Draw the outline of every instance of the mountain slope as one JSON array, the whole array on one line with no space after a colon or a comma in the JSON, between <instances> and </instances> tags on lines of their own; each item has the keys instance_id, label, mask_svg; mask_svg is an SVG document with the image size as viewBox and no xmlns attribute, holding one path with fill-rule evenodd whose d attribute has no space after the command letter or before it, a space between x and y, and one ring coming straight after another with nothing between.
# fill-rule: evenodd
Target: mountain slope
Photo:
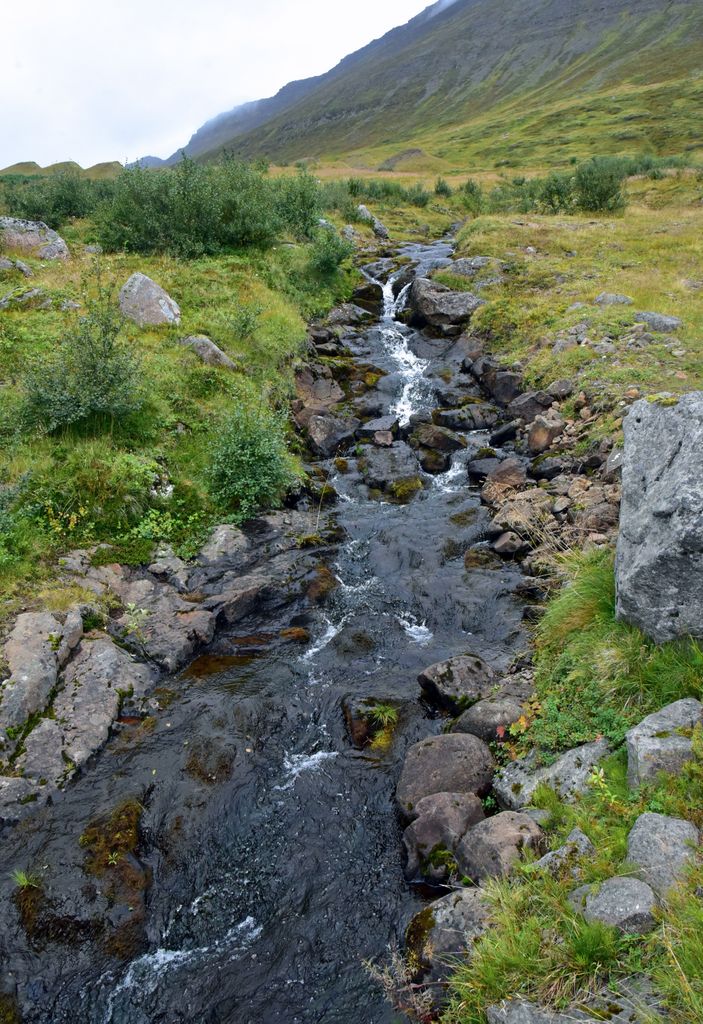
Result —
<instances>
[{"instance_id":1,"label":"mountain slope","mask_svg":"<svg viewBox=\"0 0 703 1024\"><path fill-rule=\"evenodd\" d=\"M668 152L701 146L698 112L703 94L703 83L697 73L703 62L703 4L696 0L458 0L450 6L437 5L349 57L325 75L287 86L274 98L239 108L208 123L193 136L188 151L195 156L214 157L225 148L247 157L265 156L278 161L315 157L337 158L357 153L373 165L408 147L419 147L453 165L465 162L518 163L548 156L562 159L593 146L611 151L648 148Z\"/></svg>"}]
</instances>

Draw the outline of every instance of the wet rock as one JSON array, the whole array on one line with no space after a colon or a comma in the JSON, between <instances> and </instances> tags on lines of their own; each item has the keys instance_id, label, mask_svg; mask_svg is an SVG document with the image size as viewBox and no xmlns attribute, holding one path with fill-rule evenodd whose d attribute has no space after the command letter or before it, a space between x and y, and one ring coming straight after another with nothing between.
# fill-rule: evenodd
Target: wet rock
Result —
<instances>
[{"instance_id":1,"label":"wet rock","mask_svg":"<svg viewBox=\"0 0 703 1024\"><path fill-rule=\"evenodd\" d=\"M500 447L516 438L519 429L521 425L521 421L516 419L499 427L491 433L489 441L491 446L496 447Z\"/></svg>"},{"instance_id":2,"label":"wet rock","mask_svg":"<svg viewBox=\"0 0 703 1024\"><path fill-rule=\"evenodd\" d=\"M685 820L648 812L638 818L629 835L627 861L637 868L637 875L650 886L660 896L665 896L668 890L680 881L687 867L696 856L696 849L700 842L700 833L693 824Z\"/></svg>"},{"instance_id":3,"label":"wet rock","mask_svg":"<svg viewBox=\"0 0 703 1024\"><path fill-rule=\"evenodd\" d=\"M466 432L491 428L497 423L499 416L498 411L495 407L485 403L475 403L471 402L458 409L442 409L434 410L432 417L435 424L452 430Z\"/></svg>"},{"instance_id":4,"label":"wet rock","mask_svg":"<svg viewBox=\"0 0 703 1024\"><path fill-rule=\"evenodd\" d=\"M576 828L569 835L564 845L555 850L551 851L535 862L535 868L546 870L553 874L558 874L565 866L581 857L595 854L595 848L587 836L580 829Z\"/></svg>"},{"instance_id":5,"label":"wet rock","mask_svg":"<svg viewBox=\"0 0 703 1024\"><path fill-rule=\"evenodd\" d=\"M82 632L82 625L76 630L75 616L69 622L68 637L64 645L64 624L48 612L24 613L19 616L5 645L4 656L10 674L0 687L0 731L21 726L33 715L44 710L57 683L59 668L79 639Z\"/></svg>"},{"instance_id":6,"label":"wet rock","mask_svg":"<svg viewBox=\"0 0 703 1024\"><path fill-rule=\"evenodd\" d=\"M445 734L424 739L410 747L407 753L396 791L396 798L403 816L412 817L421 799L436 793L471 793L481 796L488 792L494 772L494 763L489 748L476 737L466 734Z\"/></svg>"},{"instance_id":7,"label":"wet rock","mask_svg":"<svg viewBox=\"0 0 703 1024\"><path fill-rule=\"evenodd\" d=\"M210 339L203 335L196 335L182 339L180 343L194 351L201 361L207 365L216 367L220 367L232 370L236 370L237 366L233 360L228 356Z\"/></svg>"},{"instance_id":8,"label":"wet rock","mask_svg":"<svg viewBox=\"0 0 703 1024\"><path fill-rule=\"evenodd\" d=\"M632 305L633 301L631 298L625 295L615 293L603 292L598 295L595 300L595 304L605 307L617 305Z\"/></svg>"},{"instance_id":9,"label":"wet rock","mask_svg":"<svg viewBox=\"0 0 703 1024\"><path fill-rule=\"evenodd\" d=\"M359 306L352 303L345 303L331 310L327 318L328 324L344 326L349 325L357 326L366 323L373 319L373 315L367 310Z\"/></svg>"},{"instance_id":10,"label":"wet rock","mask_svg":"<svg viewBox=\"0 0 703 1024\"><path fill-rule=\"evenodd\" d=\"M659 333L674 333L682 327L682 321L678 317L652 312L636 312L635 317L636 321L640 323L644 323L650 330Z\"/></svg>"},{"instance_id":11,"label":"wet rock","mask_svg":"<svg viewBox=\"0 0 703 1024\"><path fill-rule=\"evenodd\" d=\"M164 289L143 273L135 272L125 283L119 293L119 307L124 316L134 321L140 327L166 325L176 325L180 323L181 312L176 302L166 293Z\"/></svg>"},{"instance_id":12,"label":"wet rock","mask_svg":"<svg viewBox=\"0 0 703 1024\"><path fill-rule=\"evenodd\" d=\"M507 697L493 697L480 700L467 710L463 712L452 727L452 732L461 732L473 734L488 743L497 741L503 738L508 728L520 718L522 713L522 707L518 702Z\"/></svg>"},{"instance_id":13,"label":"wet rock","mask_svg":"<svg viewBox=\"0 0 703 1024\"><path fill-rule=\"evenodd\" d=\"M359 426L359 420L352 417L340 417L327 414L310 416L307 426L307 434L312 450L321 455L328 457L334 454L339 448L352 443Z\"/></svg>"},{"instance_id":14,"label":"wet rock","mask_svg":"<svg viewBox=\"0 0 703 1024\"><path fill-rule=\"evenodd\" d=\"M76 767L80 767L107 742L111 727L118 713L122 693L131 693L133 700L137 701L144 696L155 682L156 674L146 666L134 661L130 654L107 639L85 640L66 670L62 688L54 702L55 720L61 731L62 756Z\"/></svg>"},{"instance_id":15,"label":"wet rock","mask_svg":"<svg viewBox=\"0 0 703 1024\"><path fill-rule=\"evenodd\" d=\"M466 654L429 666L417 677L426 698L431 702L456 713L479 700L490 695L497 682L496 673L479 655Z\"/></svg>"},{"instance_id":16,"label":"wet rock","mask_svg":"<svg viewBox=\"0 0 703 1024\"><path fill-rule=\"evenodd\" d=\"M471 958L472 950L477 941L490 926L490 910L482 892L476 889L462 889L432 903L411 920L406 933L406 950L418 968L415 980L435 984L447 981L453 972L455 962L459 957L464 963ZM442 1002L442 991L435 991L432 998L436 1006Z\"/></svg>"},{"instance_id":17,"label":"wet rock","mask_svg":"<svg viewBox=\"0 0 703 1024\"><path fill-rule=\"evenodd\" d=\"M411 312L411 322L420 326L426 324L435 327L445 327L457 325L467 322L479 306L483 305L483 300L469 292L456 292L428 278L415 278L408 294L408 306Z\"/></svg>"},{"instance_id":18,"label":"wet rock","mask_svg":"<svg viewBox=\"0 0 703 1024\"><path fill-rule=\"evenodd\" d=\"M359 461L359 467L368 486L387 491L395 482L413 479L418 473L418 464L417 459L411 448L404 442L400 441L394 443L391 447L383 450L376 448L364 448L363 453Z\"/></svg>"},{"instance_id":19,"label":"wet rock","mask_svg":"<svg viewBox=\"0 0 703 1024\"><path fill-rule=\"evenodd\" d=\"M409 439L411 446L425 448L447 453L454 452L466 447L466 440L460 435L444 427L439 426L433 423L420 423L413 431Z\"/></svg>"},{"instance_id":20,"label":"wet rock","mask_svg":"<svg viewBox=\"0 0 703 1024\"><path fill-rule=\"evenodd\" d=\"M4 247L11 250L16 249L30 253L43 260L69 259L69 251L65 242L57 233L42 222L36 222L8 217L0 217L0 241Z\"/></svg>"},{"instance_id":21,"label":"wet rock","mask_svg":"<svg viewBox=\"0 0 703 1024\"><path fill-rule=\"evenodd\" d=\"M564 427L564 421L559 417L553 416L549 418L538 414L529 426L527 437L529 450L534 454L538 454L546 450L562 434Z\"/></svg>"},{"instance_id":22,"label":"wet rock","mask_svg":"<svg viewBox=\"0 0 703 1024\"><path fill-rule=\"evenodd\" d=\"M703 704L696 699L688 698L676 702L649 716L628 732L626 738L628 758L628 783L635 787L656 776L661 771L678 774L684 763L694 758L692 746L692 733L697 725L703 725Z\"/></svg>"},{"instance_id":23,"label":"wet rock","mask_svg":"<svg viewBox=\"0 0 703 1024\"><path fill-rule=\"evenodd\" d=\"M623 425L625 441L622 475L622 506L616 565L617 616L640 628L658 643L686 635L703 636L703 588L700 583L703 572L703 492L700 483L703 473L703 391L683 395L674 406L640 401L632 405Z\"/></svg>"},{"instance_id":24,"label":"wet rock","mask_svg":"<svg viewBox=\"0 0 703 1024\"><path fill-rule=\"evenodd\" d=\"M198 562L202 565L212 565L217 564L225 567L233 563L240 564L251 549L251 542L243 531L231 524L224 524L215 528L198 555Z\"/></svg>"},{"instance_id":25,"label":"wet rock","mask_svg":"<svg viewBox=\"0 0 703 1024\"><path fill-rule=\"evenodd\" d=\"M551 766L537 767L535 752L505 767L494 782L494 791L500 804L510 809L519 810L530 804L538 786L544 784L555 790L562 798L568 800L577 794L587 791L592 768L610 753L610 745L603 739L573 749L563 754Z\"/></svg>"},{"instance_id":26,"label":"wet rock","mask_svg":"<svg viewBox=\"0 0 703 1024\"><path fill-rule=\"evenodd\" d=\"M119 574L105 575L111 589L119 597L125 608L132 606L140 611L140 619L135 628L129 612L125 612L113 621L114 630L130 642L138 644L140 650L166 671L175 672L189 661L197 649L211 640L215 631L216 613L208 604L218 604L221 609L227 598L221 595L219 602L204 602L199 605L187 601L171 586L149 578L131 580Z\"/></svg>"},{"instance_id":27,"label":"wet rock","mask_svg":"<svg viewBox=\"0 0 703 1024\"><path fill-rule=\"evenodd\" d=\"M594 886L584 886L574 891L569 898L570 904L590 922L598 921L616 928L624 934L645 934L653 930L656 925L654 913L658 902L655 894L649 885L639 879L624 877L614 877Z\"/></svg>"},{"instance_id":28,"label":"wet rock","mask_svg":"<svg viewBox=\"0 0 703 1024\"><path fill-rule=\"evenodd\" d=\"M520 858L523 850L537 850L542 842L542 830L529 815L509 811L504 811L479 823L469 830L456 849L456 858L459 871L476 883L488 878L506 876Z\"/></svg>"},{"instance_id":29,"label":"wet rock","mask_svg":"<svg viewBox=\"0 0 703 1024\"><path fill-rule=\"evenodd\" d=\"M356 436L361 440L373 440L374 435L379 432L395 435L399 427L399 422L397 417L393 415L387 415L372 419L361 425L356 432Z\"/></svg>"},{"instance_id":30,"label":"wet rock","mask_svg":"<svg viewBox=\"0 0 703 1024\"><path fill-rule=\"evenodd\" d=\"M353 301L355 305L362 308L375 315L379 313L383 300L383 288L378 283L368 281L355 289L352 296Z\"/></svg>"},{"instance_id":31,"label":"wet rock","mask_svg":"<svg viewBox=\"0 0 703 1024\"><path fill-rule=\"evenodd\" d=\"M515 399L508 405L508 412L512 419L518 419L524 423L531 423L536 416L543 414L545 410L550 408L553 402L553 398L547 391L528 391Z\"/></svg>"},{"instance_id":32,"label":"wet rock","mask_svg":"<svg viewBox=\"0 0 703 1024\"><path fill-rule=\"evenodd\" d=\"M476 795L469 793L437 793L420 800L414 810L416 817L403 834L403 845L405 861L405 875L408 880L424 876L436 882L444 881L450 873L450 865L446 862L453 854L460 841L469 828L484 819L483 803Z\"/></svg>"},{"instance_id":33,"label":"wet rock","mask_svg":"<svg viewBox=\"0 0 703 1024\"><path fill-rule=\"evenodd\" d=\"M348 733L352 743L357 749L362 749L372 742L375 736L383 730L383 724L374 716L374 709L380 705L391 703L380 701L374 698L357 698L349 695L342 700L342 708Z\"/></svg>"},{"instance_id":34,"label":"wet rock","mask_svg":"<svg viewBox=\"0 0 703 1024\"><path fill-rule=\"evenodd\" d=\"M481 482L485 481L491 473L497 469L500 465L500 459L496 456L488 455L483 457L471 460L467 465L467 473L470 480Z\"/></svg>"},{"instance_id":35,"label":"wet rock","mask_svg":"<svg viewBox=\"0 0 703 1024\"><path fill-rule=\"evenodd\" d=\"M497 506L513 491L518 490L526 484L527 476L524 466L516 459L510 458L504 460L489 470L481 495L484 502L489 505Z\"/></svg>"},{"instance_id":36,"label":"wet rock","mask_svg":"<svg viewBox=\"0 0 703 1024\"><path fill-rule=\"evenodd\" d=\"M26 815L28 807L38 798L38 786L28 778L0 776L0 824L10 824L16 822Z\"/></svg>"},{"instance_id":37,"label":"wet rock","mask_svg":"<svg viewBox=\"0 0 703 1024\"><path fill-rule=\"evenodd\" d=\"M529 546L524 539L514 532L509 531L501 534L492 544L492 548L495 553L504 558L511 558L525 552Z\"/></svg>"}]
</instances>

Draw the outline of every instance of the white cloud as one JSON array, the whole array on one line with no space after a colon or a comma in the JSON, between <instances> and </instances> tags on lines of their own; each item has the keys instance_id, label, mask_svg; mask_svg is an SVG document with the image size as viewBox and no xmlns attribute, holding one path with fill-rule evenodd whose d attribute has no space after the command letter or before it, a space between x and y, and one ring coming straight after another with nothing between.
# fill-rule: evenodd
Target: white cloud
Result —
<instances>
[{"instance_id":1,"label":"white cloud","mask_svg":"<svg viewBox=\"0 0 703 1024\"><path fill-rule=\"evenodd\" d=\"M289 81L323 73L348 54L421 12L427 0L354 0L353 5L332 4L327 0L214 0L86 0L37 0L28 8L12 3L3 12L4 95L0 109L0 167L22 160L34 160L43 165L72 158L85 166L101 161L132 159L149 153L165 157L187 141L191 133L207 119L246 100L268 97Z\"/></svg>"}]
</instances>

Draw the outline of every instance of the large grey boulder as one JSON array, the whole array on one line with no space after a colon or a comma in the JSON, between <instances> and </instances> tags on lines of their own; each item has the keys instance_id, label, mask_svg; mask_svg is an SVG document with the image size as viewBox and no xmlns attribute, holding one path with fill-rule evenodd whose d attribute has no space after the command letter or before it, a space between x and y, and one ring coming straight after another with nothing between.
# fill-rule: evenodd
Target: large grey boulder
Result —
<instances>
[{"instance_id":1,"label":"large grey boulder","mask_svg":"<svg viewBox=\"0 0 703 1024\"><path fill-rule=\"evenodd\" d=\"M129 693L135 701L141 699L155 682L155 674L147 666L134 661L128 652L106 637L93 640L85 640L64 673L63 685L54 702L54 716L61 733L60 750L65 762L80 767L107 742L112 725L118 715L121 699L120 694Z\"/></svg>"},{"instance_id":2,"label":"large grey boulder","mask_svg":"<svg viewBox=\"0 0 703 1024\"><path fill-rule=\"evenodd\" d=\"M694 757L692 746L692 732L697 725L703 725L703 703L693 698L688 698L676 702L649 716L628 732L626 736L628 759L628 782L634 788L662 771L677 773L685 763Z\"/></svg>"},{"instance_id":3,"label":"large grey boulder","mask_svg":"<svg viewBox=\"0 0 703 1024\"><path fill-rule=\"evenodd\" d=\"M358 465L364 479L369 487L385 490L393 484L400 481L409 480L417 477L419 473L419 466L415 452L404 442L398 441L384 449L373 447L364 447Z\"/></svg>"},{"instance_id":4,"label":"large grey boulder","mask_svg":"<svg viewBox=\"0 0 703 1024\"><path fill-rule=\"evenodd\" d=\"M454 971L456 961L460 956L463 962L470 960L475 944L490 926L490 909L482 892L477 889L464 889L452 893L433 903L413 917L406 931L406 949L417 966L416 981L444 983ZM435 1004L442 1002L439 993L435 998Z\"/></svg>"},{"instance_id":5,"label":"large grey boulder","mask_svg":"<svg viewBox=\"0 0 703 1024\"><path fill-rule=\"evenodd\" d=\"M458 656L428 667L417 677L423 691L428 700L456 713L479 700L490 695L496 687L496 675L492 668L478 655L469 654Z\"/></svg>"},{"instance_id":6,"label":"large grey boulder","mask_svg":"<svg viewBox=\"0 0 703 1024\"><path fill-rule=\"evenodd\" d=\"M452 727L452 732L459 732L470 733L477 736L486 742L494 742L502 738L509 727L520 719L522 712L522 707L516 698L506 696L480 700L467 710L463 712Z\"/></svg>"},{"instance_id":7,"label":"large grey boulder","mask_svg":"<svg viewBox=\"0 0 703 1024\"><path fill-rule=\"evenodd\" d=\"M483 797L490 788L494 770L494 760L487 745L474 736L466 734L446 734L427 738L413 745L408 750L396 791L396 797L402 813L407 817L413 817L420 801L425 797L438 793L472 793Z\"/></svg>"},{"instance_id":8,"label":"large grey boulder","mask_svg":"<svg viewBox=\"0 0 703 1024\"><path fill-rule=\"evenodd\" d=\"M686 635L703 636L703 455L703 391L684 395L674 406L638 400L631 408L623 423L625 441L622 471L622 502L616 564L617 616L640 628L658 643Z\"/></svg>"},{"instance_id":9,"label":"large grey boulder","mask_svg":"<svg viewBox=\"0 0 703 1024\"><path fill-rule=\"evenodd\" d=\"M163 288L143 273L134 272L119 292L119 305L122 313L141 327L165 325L176 325L180 323L181 312L179 307Z\"/></svg>"},{"instance_id":10,"label":"large grey boulder","mask_svg":"<svg viewBox=\"0 0 703 1024\"><path fill-rule=\"evenodd\" d=\"M610 753L610 745L603 739L573 749L560 756L552 765L540 767L536 765L536 755L533 753L508 765L494 781L494 791L501 806L518 811L530 804L538 786L545 785L553 789L564 799L568 800L587 790L590 776L595 765Z\"/></svg>"},{"instance_id":11,"label":"large grey boulder","mask_svg":"<svg viewBox=\"0 0 703 1024\"><path fill-rule=\"evenodd\" d=\"M646 311L640 311L635 314L636 320L647 325L650 330L659 333L667 333L675 331L681 328L682 322L680 318L669 315Z\"/></svg>"},{"instance_id":12,"label":"large grey boulder","mask_svg":"<svg viewBox=\"0 0 703 1024\"><path fill-rule=\"evenodd\" d=\"M19 615L4 648L4 659L9 670L9 676L0 686L0 750L2 746L2 730L19 728L32 716L44 710L57 683L58 673L82 635L82 622L78 613L72 613L62 622L47 611ZM13 744L6 740L7 747Z\"/></svg>"},{"instance_id":13,"label":"large grey boulder","mask_svg":"<svg viewBox=\"0 0 703 1024\"><path fill-rule=\"evenodd\" d=\"M209 338L203 335L194 335L181 340L181 344L191 349L203 363L209 366L219 367L231 370L236 370L237 366L233 360L228 356Z\"/></svg>"},{"instance_id":14,"label":"large grey boulder","mask_svg":"<svg viewBox=\"0 0 703 1024\"><path fill-rule=\"evenodd\" d=\"M311 416L307 425L307 435L312 448L318 455L329 456L335 453L340 447L351 443L359 426L359 420L355 418L336 416L327 413Z\"/></svg>"},{"instance_id":15,"label":"large grey boulder","mask_svg":"<svg viewBox=\"0 0 703 1024\"><path fill-rule=\"evenodd\" d=\"M454 291L432 280L425 278L416 278L411 286L408 298L408 305L411 311L413 322L420 325L427 324L436 327L446 327L465 323L484 302L471 292Z\"/></svg>"},{"instance_id":16,"label":"large grey boulder","mask_svg":"<svg viewBox=\"0 0 703 1024\"><path fill-rule=\"evenodd\" d=\"M647 811L638 818L628 837L628 861L636 867L638 876L650 885L658 895L664 896L666 892L679 882L686 868L696 855L696 848L700 841L700 834L697 828L690 822Z\"/></svg>"},{"instance_id":17,"label":"large grey boulder","mask_svg":"<svg viewBox=\"0 0 703 1024\"><path fill-rule=\"evenodd\" d=\"M656 925L655 911L658 901L653 889L645 882L639 879L627 877L614 877L594 886L583 886L570 895L570 904L590 922L598 921L616 928L626 934L645 934L651 931Z\"/></svg>"},{"instance_id":18,"label":"large grey boulder","mask_svg":"<svg viewBox=\"0 0 703 1024\"><path fill-rule=\"evenodd\" d=\"M442 881L448 873L447 865L439 861L432 863L432 855L441 852L453 854L468 829L484 819L483 805L480 799L473 793L438 793L426 797L419 801L414 810L415 819L406 829L403 835L403 845L405 857L405 875L409 880L421 875L431 877L433 881Z\"/></svg>"},{"instance_id":19,"label":"large grey boulder","mask_svg":"<svg viewBox=\"0 0 703 1024\"><path fill-rule=\"evenodd\" d=\"M69 259L69 250L64 240L43 222L36 222L8 217L0 217L0 243L6 248L30 253L43 260Z\"/></svg>"},{"instance_id":20,"label":"large grey boulder","mask_svg":"<svg viewBox=\"0 0 703 1024\"><path fill-rule=\"evenodd\" d=\"M524 850L538 850L542 840L542 830L529 815L510 811L506 811L480 822L468 831L457 847L455 856L460 872L476 883L488 878L506 876L519 860Z\"/></svg>"}]
</instances>

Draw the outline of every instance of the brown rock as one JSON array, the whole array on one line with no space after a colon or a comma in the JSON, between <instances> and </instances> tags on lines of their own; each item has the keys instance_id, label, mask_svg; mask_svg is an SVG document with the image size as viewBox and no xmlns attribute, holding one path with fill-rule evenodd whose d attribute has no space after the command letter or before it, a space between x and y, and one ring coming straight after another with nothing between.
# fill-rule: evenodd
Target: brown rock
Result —
<instances>
[{"instance_id":1,"label":"brown rock","mask_svg":"<svg viewBox=\"0 0 703 1024\"><path fill-rule=\"evenodd\" d=\"M542 831L529 815L517 812L506 811L487 819L470 829L456 850L456 858L460 871L477 883L489 877L500 877L508 874L520 857L522 850L527 849L538 850L542 839Z\"/></svg>"}]
</instances>

